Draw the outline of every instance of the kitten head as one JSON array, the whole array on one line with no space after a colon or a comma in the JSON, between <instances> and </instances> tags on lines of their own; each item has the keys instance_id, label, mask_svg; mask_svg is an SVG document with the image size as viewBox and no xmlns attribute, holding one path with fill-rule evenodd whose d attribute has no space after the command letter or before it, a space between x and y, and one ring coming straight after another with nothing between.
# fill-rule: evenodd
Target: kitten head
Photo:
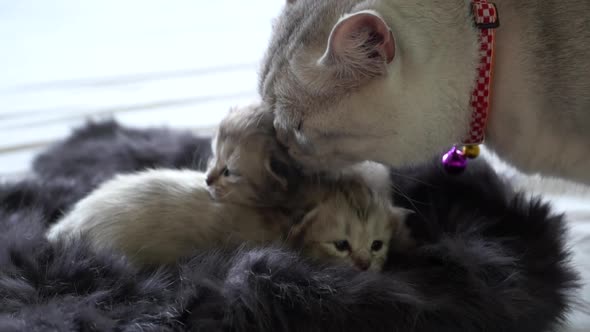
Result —
<instances>
[{"instance_id":1,"label":"kitten head","mask_svg":"<svg viewBox=\"0 0 590 332\"><path fill-rule=\"evenodd\" d=\"M216 199L251 205L274 205L286 197L286 193L294 189L295 183L294 179L297 173L288 156L276 139L273 124L273 114L261 105L257 104L248 107L232 109L226 118L222 120L212 144L213 155L207 171L207 182L212 196Z\"/></svg>"},{"instance_id":2,"label":"kitten head","mask_svg":"<svg viewBox=\"0 0 590 332\"><path fill-rule=\"evenodd\" d=\"M259 89L264 101L270 105L276 115L274 123L279 140L287 147L291 156L307 168L315 170L328 170L342 167L359 161L370 160L392 165L403 162L423 160L449 144L459 141L467 131L469 118L469 99L476 71L477 53L477 36L469 15L468 7L455 1L405 0L383 1L339 0L295 0L286 5L274 28L274 33L261 71Z\"/></svg>"},{"instance_id":3,"label":"kitten head","mask_svg":"<svg viewBox=\"0 0 590 332\"><path fill-rule=\"evenodd\" d=\"M378 196L361 183L354 181L338 181L334 186L326 190L314 207L303 217L301 222L292 227L289 237L295 245L300 247L308 256L325 261L348 264L362 270L370 270L379 271L385 263L390 246L394 245L405 248L409 240L405 223L405 216L408 210L392 206L388 200Z\"/></svg>"}]
</instances>

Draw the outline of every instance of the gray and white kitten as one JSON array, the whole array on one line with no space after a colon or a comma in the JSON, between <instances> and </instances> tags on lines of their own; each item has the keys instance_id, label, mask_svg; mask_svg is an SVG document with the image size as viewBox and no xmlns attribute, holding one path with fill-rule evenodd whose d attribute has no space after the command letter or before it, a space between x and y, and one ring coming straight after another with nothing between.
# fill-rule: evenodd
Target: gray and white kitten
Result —
<instances>
[{"instance_id":1,"label":"gray and white kitten","mask_svg":"<svg viewBox=\"0 0 590 332\"><path fill-rule=\"evenodd\" d=\"M310 169L334 169L357 161L370 160L393 165L422 161L460 141L467 133L472 110L469 105L478 65L478 33L471 14L471 0L294 0L288 2L274 27L274 31L260 75L260 93L276 114L275 125L279 139L287 146L292 157ZM590 184L590 62L590 0L494 0L499 12L501 25L497 30L496 59L490 115L486 135L486 144L501 156L525 171L560 176Z\"/></svg>"}]
</instances>

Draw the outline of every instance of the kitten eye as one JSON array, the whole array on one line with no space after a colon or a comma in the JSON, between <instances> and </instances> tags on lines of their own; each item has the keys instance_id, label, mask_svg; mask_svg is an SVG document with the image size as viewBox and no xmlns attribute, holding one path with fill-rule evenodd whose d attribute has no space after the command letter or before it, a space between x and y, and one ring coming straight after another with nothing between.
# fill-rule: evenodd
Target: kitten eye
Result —
<instances>
[{"instance_id":1,"label":"kitten eye","mask_svg":"<svg viewBox=\"0 0 590 332\"><path fill-rule=\"evenodd\" d=\"M297 129L296 130L300 132L302 128L303 122L304 121L300 120L297 126Z\"/></svg>"},{"instance_id":2,"label":"kitten eye","mask_svg":"<svg viewBox=\"0 0 590 332\"><path fill-rule=\"evenodd\" d=\"M340 241L335 241L334 244L335 248L339 251L348 251L350 250L350 246L347 240L342 240Z\"/></svg>"},{"instance_id":3,"label":"kitten eye","mask_svg":"<svg viewBox=\"0 0 590 332\"><path fill-rule=\"evenodd\" d=\"M374 251L379 251L383 246L383 242L379 240L376 240L375 242L374 240L371 246L371 250Z\"/></svg>"},{"instance_id":4,"label":"kitten eye","mask_svg":"<svg viewBox=\"0 0 590 332\"><path fill-rule=\"evenodd\" d=\"M221 173L223 177L224 176L226 177L230 176L230 172L228 168L226 167L224 167Z\"/></svg>"}]
</instances>

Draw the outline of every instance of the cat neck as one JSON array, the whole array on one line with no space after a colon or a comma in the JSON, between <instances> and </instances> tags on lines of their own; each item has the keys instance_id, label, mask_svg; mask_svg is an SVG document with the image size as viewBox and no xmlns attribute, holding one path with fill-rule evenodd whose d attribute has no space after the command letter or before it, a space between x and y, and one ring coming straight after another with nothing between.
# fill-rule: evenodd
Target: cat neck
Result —
<instances>
[{"instance_id":1,"label":"cat neck","mask_svg":"<svg viewBox=\"0 0 590 332\"><path fill-rule=\"evenodd\" d=\"M590 184L590 159L582 153L588 149L583 143L590 141L590 136L582 137L582 133L573 134L574 130L568 126L568 117L554 116L555 112L560 113L566 110L555 110L553 106L549 106L546 98L533 88L543 86L532 73L539 72L539 65L533 58L539 55L531 50L531 24L528 20L535 19L523 13L523 7L510 0L494 0L501 16L501 26L496 33L496 55L494 72L493 91L485 141L486 145L509 162L526 172L540 172L548 175L563 176Z\"/></svg>"}]
</instances>

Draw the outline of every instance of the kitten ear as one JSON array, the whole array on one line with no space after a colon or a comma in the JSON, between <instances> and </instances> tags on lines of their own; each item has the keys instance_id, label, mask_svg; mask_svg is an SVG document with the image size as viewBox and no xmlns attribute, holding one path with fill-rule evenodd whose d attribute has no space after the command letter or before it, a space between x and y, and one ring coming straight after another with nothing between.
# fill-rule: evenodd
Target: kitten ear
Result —
<instances>
[{"instance_id":1,"label":"kitten ear","mask_svg":"<svg viewBox=\"0 0 590 332\"><path fill-rule=\"evenodd\" d=\"M286 191L288 188L288 184L289 184L288 180L290 173L290 166L286 163L271 155L265 162L265 169L276 182L278 182L281 187L281 189Z\"/></svg>"},{"instance_id":2,"label":"kitten ear","mask_svg":"<svg viewBox=\"0 0 590 332\"><path fill-rule=\"evenodd\" d=\"M384 63L390 64L393 60L395 55L395 43L393 35L388 25L375 11L363 11L347 16L340 19L333 28L329 38L327 50L319 61L320 64L327 65L334 65L339 64L344 66L351 70L362 70L370 73L378 69L382 71L385 69ZM381 66L377 66L380 61Z\"/></svg>"},{"instance_id":3,"label":"kitten ear","mask_svg":"<svg viewBox=\"0 0 590 332\"><path fill-rule=\"evenodd\" d=\"M306 229L312 224L316 217L318 212L317 206L312 208L308 208L300 219L302 220L296 220L294 224L291 228L287 237L289 241L294 242L299 242Z\"/></svg>"},{"instance_id":4,"label":"kitten ear","mask_svg":"<svg viewBox=\"0 0 590 332\"><path fill-rule=\"evenodd\" d=\"M412 232L408 225L406 220L408 216L415 213L414 211L404 208L393 206L390 207L391 215L389 219L392 225L392 229L394 230L396 240L391 243L392 248L396 248L396 250L404 250L416 246L416 240L412 236Z\"/></svg>"},{"instance_id":5,"label":"kitten ear","mask_svg":"<svg viewBox=\"0 0 590 332\"><path fill-rule=\"evenodd\" d=\"M390 206L390 220L393 222L400 222L404 223L407 217L410 215L416 213L412 210L395 206Z\"/></svg>"}]
</instances>

